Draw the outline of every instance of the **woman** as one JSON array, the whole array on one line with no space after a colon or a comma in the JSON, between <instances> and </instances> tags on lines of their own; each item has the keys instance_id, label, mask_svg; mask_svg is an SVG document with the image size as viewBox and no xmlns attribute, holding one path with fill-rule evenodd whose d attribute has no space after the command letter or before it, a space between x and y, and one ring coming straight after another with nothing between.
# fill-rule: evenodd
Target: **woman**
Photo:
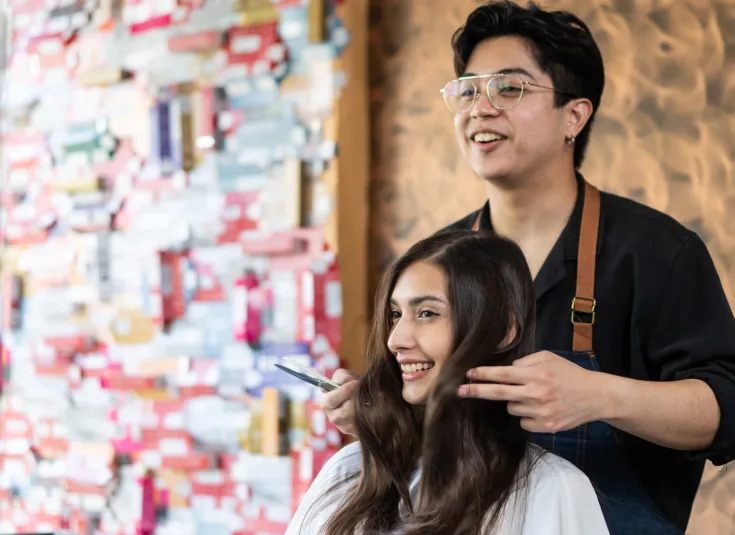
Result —
<instances>
[{"instance_id":1,"label":"woman","mask_svg":"<svg viewBox=\"0 0 735 535\"><path fill-rule=\"evenodd\" d=\"M504 403L462 399L457 396L459 386L467 382L466 372L478 366L508 364L533 351L535 307L532 278L520 248L499 236L467 230L440 234L417 243L393 265L383 278L376 299L375 313L369 341L367 370L358 387L355 400L355 426L359 441L342 449L323 468L306 495L288 529L287 535L346 535L350 534L455 535L608 535L596 494L586 476L570 463L529 444L519 418L508 414Z\"/></svg>"}]
</instances>

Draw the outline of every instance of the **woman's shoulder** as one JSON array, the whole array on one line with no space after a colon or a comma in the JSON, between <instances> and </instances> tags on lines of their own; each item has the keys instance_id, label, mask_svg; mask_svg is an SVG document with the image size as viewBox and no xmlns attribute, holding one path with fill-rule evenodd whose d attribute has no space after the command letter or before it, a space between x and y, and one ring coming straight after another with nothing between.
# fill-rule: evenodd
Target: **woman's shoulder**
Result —
<instances>
[{"instance_id":1,"label":"woman's shoulder","mask_svg":"<svg viewBox=\"0 0 735 535\"><path fill-rule=\"evenodd\" d=\"M315 535L322 532L323 527L334 513L346 493L346 488L341 488L339 485L358 473L361 468L361 451L360 444L356 442L345 446L331 456L320 470L317 476L302 499L285 535Z\"/></svg>"},{"instance_id":2,"label":"woman's shoulder","mask_svg":"<svg viewBox=\"0 0 735 535\"><path fill-rule=\"evenodd\" d=\"M360 443L356 441L343 447L330 457L321 470L330 480L336 478L342 479L352 476L361 469L361 447Z\"/></svg>"},{"instance_id":3,"label":"woman's shoulder","mask_svg":"<svg viewBox=\"0 0 735 535\"><path fill-rule=\"evenodd\" d=\"M598 535L609 535L595 489L585 473L569 461L552 453L543 450L537 446L532 446L529 451L529 457L532 463L528 479L528 493L526 503L525 525L522 533L526 534L561 535L584 535L591 533Z\"/></svg>"},{"instance_id":4,"label":"woman's shoulder","mask_svg":"<svg viewBox=\"0 0 735 535\"><path fill-rule=\"evenodd\" d=\"M529 450L529 458L532 466L530 474L530 478L532 487L538 485L551 486L560 485L570 481L585 483L589 483L588 477L577 467L569 461L559 456L549 452L536 445L530 445Z\"/></svg>"}]
</instances>

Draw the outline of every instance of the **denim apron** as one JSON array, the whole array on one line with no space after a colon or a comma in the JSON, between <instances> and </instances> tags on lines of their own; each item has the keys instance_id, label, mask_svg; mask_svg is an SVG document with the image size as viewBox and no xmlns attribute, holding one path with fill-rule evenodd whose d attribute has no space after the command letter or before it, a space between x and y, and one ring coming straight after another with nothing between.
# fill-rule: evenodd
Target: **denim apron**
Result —
<instances>
[{"instance_id":1,"label":"denim apron","mask_svg":"<svg viewBox=\"0 0 735 535\"><path fill-rule=\"evenodd\" d=\"M570 430L554 433L530 433L531 441L573 463L587 475L595 488L611 535L684 535L683 531L669 520L660 510L643 487L628 454L620 432L606 422L594 421ZM578 253L576 296L572 299L570 317L574 330L572 351L548 349L589 371L600 372L599 366L592 348L592 328L595 322L596 304L594 297L594 281L597 239L600 210L600 193L594 186L585 182L585 190ZM479 214L473 228L478 231L480 220Z\"/></svg>"}]
</instances>

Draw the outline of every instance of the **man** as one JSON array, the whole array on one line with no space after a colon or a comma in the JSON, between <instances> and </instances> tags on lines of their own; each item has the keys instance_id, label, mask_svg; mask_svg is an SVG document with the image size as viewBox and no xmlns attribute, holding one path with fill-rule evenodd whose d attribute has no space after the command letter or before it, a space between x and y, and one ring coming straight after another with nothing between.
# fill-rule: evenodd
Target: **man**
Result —
<instances>
[{"instance_id":1,"label":"man","mask_svg":"<svg viewBox=\"0 0 735 535\"><path fill-rule=\"evenodd\" d=\"M515 240L523 250L534 278L537 306L537 352L509 366L472 369L457 395L506 402L509 412L518 415L534 441L579 465L597 486L611 534L681 534L685 531L706 458L721 466L735 458L735 321L709 254L701 239L666 215L632 201L596 191L578 174L605 82L602 55L584 23L570 13L544 11L532 4L526 9L509 2L493 2L477 8L453 37L456 79L443 88L444 99L453 113L458 145L474 170L485 182L488 200L483 208L448 227L493 231ZM350 434L350 397L356 384L349 372L339 370L334 379L344 386L324 396L323 404L331 421Z\"/></svg>"}]
</instances>

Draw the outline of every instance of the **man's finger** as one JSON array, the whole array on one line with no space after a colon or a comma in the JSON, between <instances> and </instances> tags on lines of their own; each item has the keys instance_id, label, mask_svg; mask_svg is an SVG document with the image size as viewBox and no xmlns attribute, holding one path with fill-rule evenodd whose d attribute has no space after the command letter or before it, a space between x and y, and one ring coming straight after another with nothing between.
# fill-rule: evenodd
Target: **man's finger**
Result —
<instances>
[{"instance_id":1,"label":"man's finger","mask_svg":"<svg viewBox=\"0 0 735 535\"><path fill-rule=\"evenodd\" d=\"M492 366L490 367L480 367L472 369L468 371L468 377L474 380L508 384L520 385L527 384L536 371L523 367L503 366Z\"/></svg>"},{"instance_id":2,"label":"man's finger","mask_svg":"<svg viewBox=\"0 0 735 535\"><path fill-rule=\"evenodd\" d=\"M513 362L513 366L520 367L534 366L548 361L555 356L547 351L543 351L534 353L518 359Z\"/></svg>"},{"instance_id":3,"label":"man's finger","mask_svg":"<svg viewBox=\"0 0 735 535\"><path fill-rule=\"evenodd\" d=\"M339 428L346 425L350 422L350 413L347 411L342 409L338 409L334 411L334 415L332 419L332 423Z\"/></svg>"},{"instance_id":4,"label":"man's finger","mask_svg":"<svg viewBox=\"0 0 735 535\"><path fill-rule=\"evenodd\" d=\"M515 416L526 417L533 417L537 416L537 408L533 405L522 402L512 401L507 403L507 407L508 413Z\"/></svg>"},{"instance_id":5,"label":"man's finger","mask_svg":"<svg viewBox=\"0 0 735 535\"><path fill-rule=\"evenodd\" d=\"M340 368L336 370L332 376L332 381L340 385L344 384L351 381L357 380L358 376L352 372L348 370Z\"/></svg>"},{"instance_id":6,"label":"man's finger","mask_svg":"<svg viewBox=\"0 0 735 535\"><path fill-rule=\"evenodd\" d=\"M490 400L505 401L520 401L527 398L526 388L516 385L511 386L500 384L493 384L473 383L460 386L458 393L460 397L474 398Z\"/></svg>"},{"instance_id":7,"label":"man's finger","mask_svg":"<svg viewBox=\"0 0 735 535\"><path fill-rule=\"evenodd\" d=\"M353 379L343 384L338 388L332 391L323 394L321 405L325 411L330 411L338 408L351 398L359 382Z\"/></svg>"},{"instance_id":8,"label":"man's finger","mask_svg":"<svg viewBox=\"0 0 735 535\"><path fill-rule=\"evenodd\" d=\"M538 419L531 417L522 417L520 423L522 428L527 431L535 433L558 433L569 429L552 422L552 421L545 419Z\"/></svg>"},{"instance_id":9,"label":"man's finger","mask_svg":"<svg viewBox=\"0 0 735 535\"><path fill-rule=\"evenodd\" d=\"M524 417L526 418L521 418L520 424L523 429L529 432L539 433L546 432L546 430L536 419L530 418Z\"/></svg>"}]
</instances>

